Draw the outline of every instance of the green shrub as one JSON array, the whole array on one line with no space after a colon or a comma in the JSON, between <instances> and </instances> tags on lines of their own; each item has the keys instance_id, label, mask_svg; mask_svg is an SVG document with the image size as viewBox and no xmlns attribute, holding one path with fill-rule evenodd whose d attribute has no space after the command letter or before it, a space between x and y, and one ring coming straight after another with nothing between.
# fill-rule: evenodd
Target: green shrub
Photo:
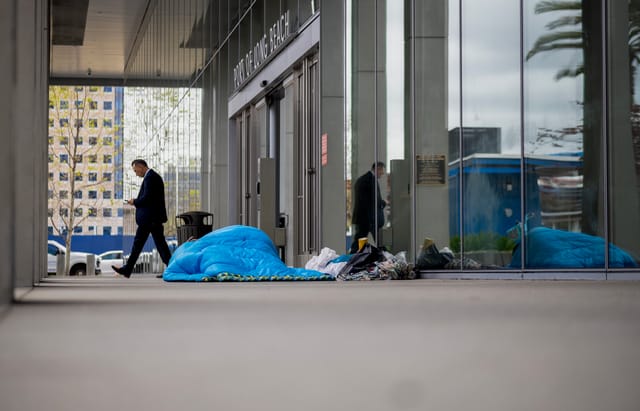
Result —
<instances>
[{"instance_id":1,"label":"green shrub","mask_svg":"<svg viewBox=\"0 0 640 411\"><path fill-rule=\"evenodd\" d=\"M504 251L512 251L515 246L515 241L505 236L502 236L496 233L488 232L483 232L481 233L464 235L464 245L465 251L493 250ZM461 241L459 236L455 236L450 239L450 248L455 253L459 253L461 249Z\"/></svg>"}]
</instances>

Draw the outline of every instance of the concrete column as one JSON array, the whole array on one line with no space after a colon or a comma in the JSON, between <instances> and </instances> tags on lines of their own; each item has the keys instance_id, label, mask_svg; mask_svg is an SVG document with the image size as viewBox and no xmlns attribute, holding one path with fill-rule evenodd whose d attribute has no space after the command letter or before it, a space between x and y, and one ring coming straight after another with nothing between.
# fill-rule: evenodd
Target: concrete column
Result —
<instances>
[{"instance_id":1,"label":"concrete column","mask_svg":"<svg viewBox=\"0 0 640 411\"><path fill-rule=\"evenodd\" d=\"M0 273L0 306L7 304L13 299L13 287L32 287L45 272L46 229L47 135L47 54L48 46L46 28L47 4L39 1L14 1L4 1L0 5L0 53L6 60L0 67L0 89L4 90L5 97L0 103L0 126L4 131L0 136L0 184L3 188L3 195L0 201L0 223L3 228L0 232L0 259L4 261Z\"/></svg>"},{"instance_id":2,"label":"concrete column","mask_svg":"<svg viewBox=\"0 0 640 411\"><path fill-rule=\"evenodd\" d=\"M42 251L45 247L42 240L42 230L46 230L46 220L41 219L47 203L41 191L43 187L42 182L47 182L47 167L46 156L47 144L46 111L47 93L43 93L41 79L47 76L46 64L43 68L42 48L46 46L41 36L43 29L41 16L43 4L37 1L21 1L17 3L17 35L16 86L18 91L14 101L14 116L17 136L15 156L15 164L16 192L13 198L16 203L15 222L17 226L15 232L15 243L20 252L16 253L16 287L30 287L45 273L42 262L44 260Z\"/></svg>"},{"instance_id":3,"label":"concrete column","mask_svg":"<svg viewBox=\"0 0 640 411\"><path fill-rule=\"evenodd\" d=\"M15 269L15 245L14 241L15 217L15 166L13 154L17 135L13 115L14 110L13 102L17 93L16 86L16 57L17 49L15 41L16 29L15 12L17 0L0 1L0 54L5 60L0 66L0 89L4 90L4 98L0 100L0 126L3 131L0 135L0 143L3 148L0 152L0 185L3 189L3 194L0 198L0 224L4 227L0 231L0 260L5 261L0 268L0 311L10 303L13 297L13 289Z\"/></svg>"},{"instance_id":4,"label":"concrete column","mask_svg":"<svg viewBox=\"0 0 640 411\"><path fill-rule=\"evenodd\" d=\"M628 2L608 2L610 19L609 26L610 37L608 50L610 51L609 90L608 100L610 105L609 134L609 172L610 224L611 242L632 253L636 259L640 258L640 242L637 237L640 230L640 184L635 166L635 162L630 120L631 116L630 109L633 102L631 92L634 86L632 79L630 73L628 26L629 22Z\"/></svg>"},{"instance_id":5,"label":"concrete column","mask_svg":"<svg viewBox=\"0 0 640 411\"><path fill-rule=\"evenodd\" d=\"M342 212L337 210L346 210L346 196L344 172L345 163L344 148L345 135L344 120L344 69L345 65L344 52L345 31L344 8L344 0L323 0L320 21L320 89L321 97L320 106L321 142L326 139L326 163L321 165L321 247L329 247L340 253L345 251L346 212Z\"/></svg>"},{"instance_id":6,"label":"concrete column","mask_svg":"<svg viewBox=\"0 0 640 411\"><path fill-rule=\"evenodd\" d=\"M409 93L407 106L411 108L411 121L407 128L409 131L413 127L414 152L411 157L415 176L416 156L433 155L448 155L447 110L447 38L448 34L447 21L448 0L414 0L413 5L413 15L409 12L411 28L408 33L409 53L409 64L413 65L408 80L413 96ZM444 185L417 185L414 180L415 194L415 234L414 255L418 255L422 240L426 237L432 238L439 247L447 246L449 242L449 208L448 179ZM447 162L446 158L445 163L445 174Z\"/></svg>"}]
</instances>

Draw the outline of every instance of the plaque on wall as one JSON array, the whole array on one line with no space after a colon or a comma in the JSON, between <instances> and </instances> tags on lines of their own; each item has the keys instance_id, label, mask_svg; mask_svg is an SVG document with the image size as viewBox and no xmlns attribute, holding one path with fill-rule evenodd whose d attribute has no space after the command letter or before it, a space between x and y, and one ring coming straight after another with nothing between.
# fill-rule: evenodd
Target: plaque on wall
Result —
<instances>
[{"instance_id":1,"label":"plaque on wall","mask_svg":"<svg viewBox=\"0 0 640 411\"><path fill-rule=\"evenodd\" d=\"M442 153L437 155L416 155L416 181L417 185L427 185L431 186L438 185L446 185L446 156Z\"/></svg>"}]
</instances>

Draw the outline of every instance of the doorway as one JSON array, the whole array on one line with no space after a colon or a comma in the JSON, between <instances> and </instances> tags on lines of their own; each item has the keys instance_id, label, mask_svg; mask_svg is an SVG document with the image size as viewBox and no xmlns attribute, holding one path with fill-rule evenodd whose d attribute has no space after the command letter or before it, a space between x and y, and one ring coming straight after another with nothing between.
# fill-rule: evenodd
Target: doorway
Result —
<instances>
[{"instance_id":1,"label":"doorway","mask_svg":"<svg viewBox=\"0 0 640 411\"><path fill-rule=\"evenodd\" d=\"M261 227L279 247L282 259L289 265L303 265L313 255L320 251L320 198L319 147L320 141L319 118L319 67L317 54L313 54L297 63L286 78L270 87L267 93L236 114L232 119L230 161L234 171L231 175L231 185L237 187L233 191L237 207L235 221L241 224ZM260 213L265 210L276 215L263 218ZM262 171L260 167L273 167L273 171ZM273 208L266 204L273 202Z\"/></svg>"}]
</instances>

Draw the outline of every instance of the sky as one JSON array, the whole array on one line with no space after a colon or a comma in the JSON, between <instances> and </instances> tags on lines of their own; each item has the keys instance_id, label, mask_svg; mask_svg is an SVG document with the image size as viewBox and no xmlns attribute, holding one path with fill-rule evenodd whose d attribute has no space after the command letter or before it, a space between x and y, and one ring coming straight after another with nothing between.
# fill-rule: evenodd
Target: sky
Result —
<instances>
[{"instance_id":1,"label":"sky","mask_svg":"<svg viewBox=\"0 0 640 411\"><path fill-rule=\"evenodd\" d=\"M448 129L456 127L460 124L460 97L459 93L460 71L460 39L462 38L462 83L463 91L462 118L464 126L498 127L502 129L502 145L504 153L520 153L520 19L519 2L512 0L463 0L462 37L459 32L459 1L449 1L448 72L449 91L448 96ZM582 101L582 77L555 79L556 73L561 69L574 67L582 60L581 53L575 50L563 50L537 54L525 62L523 71L525 116L525 141L530 143L537 138L539 128L558 129L574 127L582 123L582 111L577 102ZM404 26L403 1L387 0L387 50L388 136L401 135L404 131L403 117L404 107L404 66L396 63L404 61ZM544 26L550 22L567 13L556 12L536 15L533 10L538 0L524 0L524 49L526 54L541 35L549 32ZM388 148L390 158L403 158L403 147L391 141Z\"/></svg>"}]
</instances>

